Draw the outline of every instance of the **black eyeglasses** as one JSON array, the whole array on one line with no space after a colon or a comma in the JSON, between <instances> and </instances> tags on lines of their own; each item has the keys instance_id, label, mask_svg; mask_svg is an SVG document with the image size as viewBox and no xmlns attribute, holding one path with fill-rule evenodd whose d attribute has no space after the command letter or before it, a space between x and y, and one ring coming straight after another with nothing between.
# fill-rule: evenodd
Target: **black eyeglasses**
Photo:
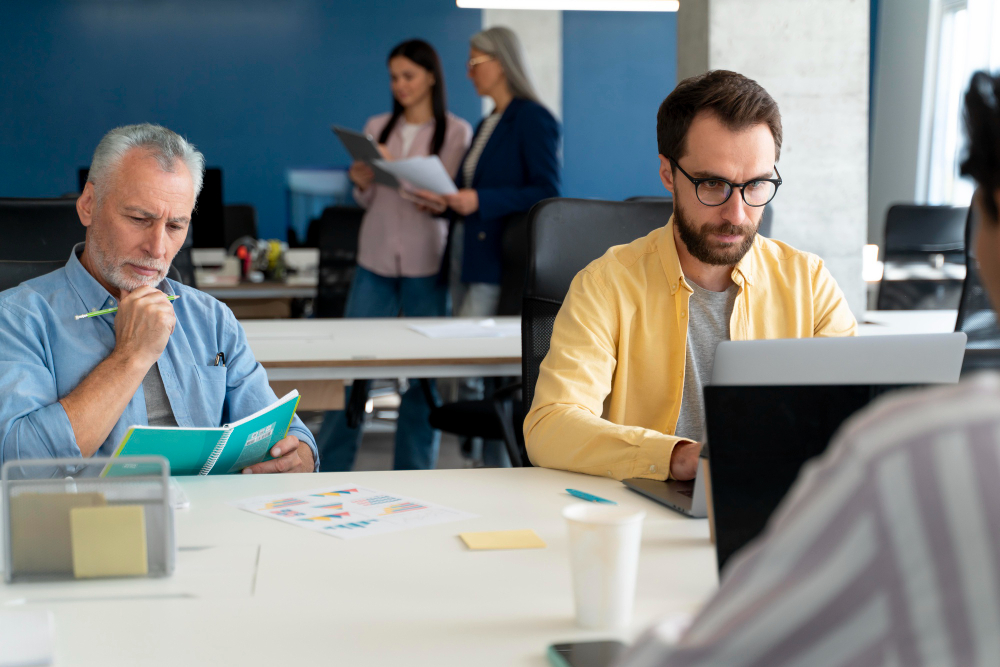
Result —
<instances>
[{"instance_id":1,"label":"black eyeglasses","mask_svg":"<svg viewBox=\"0 0 1000 667\"><path fill-rule=\"evenodd\" d=\"M774 171L778 178L770 179L758 179L742 183L733 183L716 177L702 178L694 178L681 167L675 159L668 158L695 187L696 195L700 202L707 206L719 206L728 201L734 189L740 189L742 200L751 207L762 207L771 201L774 197L778 188L783 182L775 165Z\"/></svg>"}]
</instances>

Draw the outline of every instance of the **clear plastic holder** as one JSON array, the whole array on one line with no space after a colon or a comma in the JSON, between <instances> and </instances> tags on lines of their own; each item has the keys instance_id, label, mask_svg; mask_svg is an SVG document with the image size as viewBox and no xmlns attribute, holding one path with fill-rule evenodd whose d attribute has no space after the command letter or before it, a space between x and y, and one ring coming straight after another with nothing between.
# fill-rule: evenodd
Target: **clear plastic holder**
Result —
<instances>
[{"instance_id":1,"label":"clear plastic holder","mask_svg":"<svg viewBox=\"0 0 1000 667\"><path fill-rule=\"evenodd\" d=\"M7 583L129 576L167 577L174 572L176 556L173 509L169 487L169 461L159 456L120 458L20 460L5 463L1 470L5 556L5 579Z\"/></svg>"}]
</instances>

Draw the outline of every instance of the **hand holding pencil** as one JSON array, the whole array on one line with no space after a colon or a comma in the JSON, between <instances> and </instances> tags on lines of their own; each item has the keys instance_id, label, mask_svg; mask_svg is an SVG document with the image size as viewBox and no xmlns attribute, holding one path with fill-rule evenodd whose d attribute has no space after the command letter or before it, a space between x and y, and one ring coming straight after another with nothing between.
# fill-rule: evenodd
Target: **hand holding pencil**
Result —
<instances>
[{"instance_id":1,"label":"hand holding pencil","mask_svg":"<svg viewBox=\"0 0 1000 667\"><path fill-rule=\"evenodd\" d=\"M113 354L129 362L141 363L147 369L157 361L165 348L176 322L173 306L167 295L154 287L142 286L131 292L122 290L115 322L116 345Z\"/></svg>"}]
</instances>

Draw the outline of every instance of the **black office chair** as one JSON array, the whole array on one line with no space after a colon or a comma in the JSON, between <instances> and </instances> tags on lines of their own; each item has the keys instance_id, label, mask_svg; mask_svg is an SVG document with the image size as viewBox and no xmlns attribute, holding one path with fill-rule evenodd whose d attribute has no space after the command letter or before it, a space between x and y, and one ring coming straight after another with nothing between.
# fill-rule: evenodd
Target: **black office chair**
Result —
<instances>
[{"instance_id":1,"label":"black office chair","mask_svg":"<svg viewBox=\"0 0 1000 667\"><path fill-rule=\"evenodd\" d=\"M958 307L962 289L962 280L948 277L947 265L960 266L965 262L965 235L968 207L937 206L898 204L891 206L887 214L883 249L884 273L880 284L877 305L878 310L950 309Z\"/></svg>"},{"instance_id":2,"label":"black office chair","mask_svg":"<svg viewBox=\"0 0 1000 667\"><path fill-rule=\"evenodd\" d=\"M315 316L325 318L343 316L347 298L357 263L358 237L364 212L364 208L333 206L324 209L320 217L311 221L307 232L308 246L320 248L320 256L317 298L315 304Z\"/></svg>"},{"instance_id":3,"label":"black office chair","mask_svg":"<svg viewBox=\"0 0 1000 667\"><path fill-rule=\"evenodd\" d=\"M236 241L244 236L248 236L256 239L258 235L257 216L255 207L250 204L230 204L224 206L223 225L224 247L228 249Z\"/></svg>"},{"instance_id":4,"label":"black office chair","mask_svg":"<svg viewBox=\"0 0 1000 667\"><path fill-rule=\"evenodd\" d=\"M85 228L81 223L77 213L75 199L7 199L0 199L0 268L0 291L11 288L27 280L51 272L65 265L75 244L85 240Z\"/></svg>"},{"instance_id":5,"label":"black office chair","mask_svg":"<svg viewBox=\"0 0 1000 667\"><path fill-rule=\"evenodd\" d=\"M540 365L549 348L555 317L574 277L592 261L603 255L610 247L631 242L666 224L672 212L672 201L622 202L557 198L543 201L531 209L528 218L528 261L521 317L522 355L522 382L500 389L485 401L463 401L432 408L431 423L436 428L466 436L503 440L513 466L531 466L524 444L522 423L532 400Z\"/></svg>"},{"instance_id":6,"label":"black office chair","mask_svg":"<svg viewBox=\"0 0 1000 667\"><path fill-rule=\"evenodd\" d=\"M968 338L962 372L1000 368L1000 325L991 303L978 275L978 267L972 242L977 222L974 207L969 207L965 236L966 277L963 286L956 322L956 331L965 332Z\"/></svg>"}]
</instances>

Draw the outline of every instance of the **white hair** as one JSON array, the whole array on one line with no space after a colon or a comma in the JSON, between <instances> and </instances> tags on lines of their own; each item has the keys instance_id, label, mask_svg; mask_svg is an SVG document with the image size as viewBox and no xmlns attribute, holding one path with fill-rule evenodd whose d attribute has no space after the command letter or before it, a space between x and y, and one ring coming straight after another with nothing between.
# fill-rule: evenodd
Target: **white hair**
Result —
<instances>
[{"instance_id":1,"label":"white hair","mask_svg":"<svg viewBox=\"0 0 1000 667\"><path fill-rule=\"evenodd\" d=\"M159 125L147 123L115 127L103 137L95 150L89 170L88 181L94 184L97 199L101 200L106 192L110 177L127 153L134 148L148 149L163 171L170 173L175 171L177 160L181 160L190 172L196 200L202 188L205 162L203 154L184 138L172 131Z\"/></svg>"},{"instance_id":2,"label":"white hair","mask_svg":"<svg viewBox=\"0 0 1000 667\"><path fill-rule=\"evenodd\" d=\"M526 61L521 43L516 34L508 27L496 26L477 33L470 39L470 46L483 53L497 59L505 75L511 94L517 98L524 98L540 103L526 65Z\"/></svg>"}]
</instances>

